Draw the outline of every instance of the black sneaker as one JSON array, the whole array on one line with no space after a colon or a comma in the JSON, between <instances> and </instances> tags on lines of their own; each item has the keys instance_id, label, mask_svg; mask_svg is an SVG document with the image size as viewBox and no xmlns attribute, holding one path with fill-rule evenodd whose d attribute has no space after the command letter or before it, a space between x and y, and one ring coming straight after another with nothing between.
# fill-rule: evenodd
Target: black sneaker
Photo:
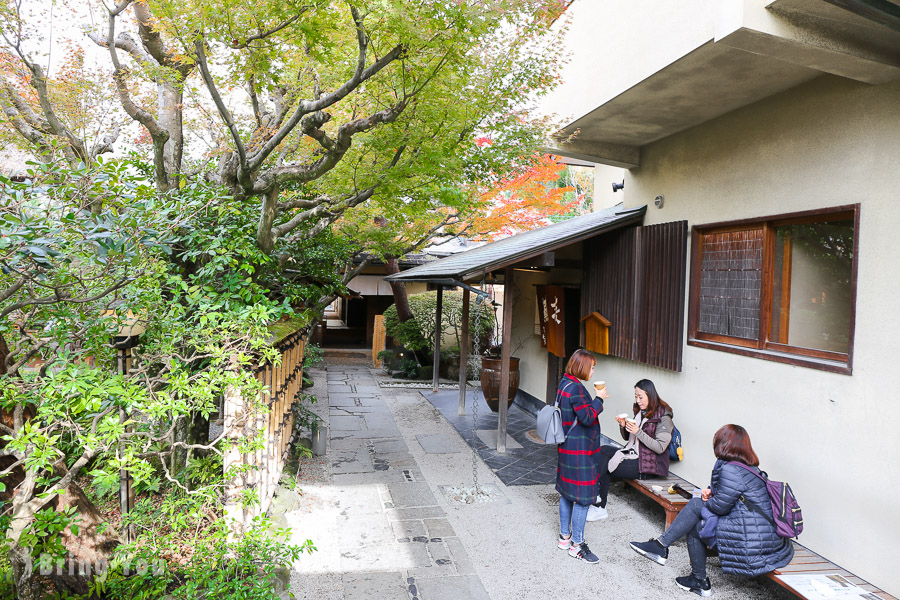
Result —
<instances>
[{"instance_id":1,"label":"black sneaker","mask_svg":"<svg viewBox=\"0 0 900 600\"><path fill-rule=\"evenodd\" d=\"M659 543L657 539L652 539L645 542L630 542L630 545L636 552L661 565L665 565L668 555L668 549Z\"/></svg>"},{"instance_id":2,"label":"black sneaker","mask_svg":"<svg viewBox=\"0 0 900 600\"><path fill-rule=\"evenodd\" d=\"M704 597L710 597L712 594L710 581L708 577L702 580L692 574L687 576L679 577L675 579L676 584L682 589Z\"/></svg>"},{"instance_id":3,"label":"black sneaker","mask_svg":"<svg viewBox=\"0 0 900 600\"><path fill-rule=\"evenodd\" d=\"M586 542L583 542L579 545L573 544L569 549L568 554L573 557L591 564L596 564L599 562L599 558L591 552Z\"/></svg>"}]
</instances>

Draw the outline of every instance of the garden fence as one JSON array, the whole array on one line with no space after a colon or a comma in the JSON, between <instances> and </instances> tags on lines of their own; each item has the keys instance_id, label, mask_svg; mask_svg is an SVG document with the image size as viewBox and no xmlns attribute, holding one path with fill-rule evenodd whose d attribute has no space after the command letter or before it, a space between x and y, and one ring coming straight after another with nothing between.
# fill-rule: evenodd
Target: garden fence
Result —
<instances>
[{"instance_id":1,"label":"garden fence","mask_svg":"<svg viewBox=\"0 0 900 600\"><path fill-rule=\"evenodd\" d=\"M287 456L293 425L292 403L301 389L305 342L301 333L294 333L278 342L276 347L282 355L279 364L267 363L256 370L255 375L264 387L259 400L268 410L253 410L253 404L233 390L225 394L224 409L225 427L237 441L254 437L260 432L264 432L264 447L252 453L242 453L235 447L225 452L224 467L226 473L236 464L241 472L225 484L225 515L235 520L234 531L248 529L254 517L267 513L277 487ZM247 502L247 497L254 497L252 502ZM245 421L243 427L234 425Z\"/></svg>"}]
</instances>

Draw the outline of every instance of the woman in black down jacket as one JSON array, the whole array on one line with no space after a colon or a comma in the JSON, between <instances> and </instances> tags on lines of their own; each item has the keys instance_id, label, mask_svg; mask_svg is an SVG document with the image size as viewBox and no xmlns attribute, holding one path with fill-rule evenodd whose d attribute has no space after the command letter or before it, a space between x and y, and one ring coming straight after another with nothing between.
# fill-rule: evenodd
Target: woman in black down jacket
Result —
<instances>
[{"instance_id":1,"label":"woman in black down jacket","mask_svg":"<svg viewBox=\"0 0 900 600\"><path fill-rule=\"evenodd\" d=\"M704 507L717 516L716 539L722 570L727 573L749 576L759 575L787 565L793 557L793 546L789 540L778 535L772 522L771 504L765 485L761 479L741 466L727 463L734 461L750 466L759 474L759 460L752 448L749 436L742 426L729 424L716 431L713 442L716 462L712 472L710 487L701 491L701 498L693 498L679 514L668 530L658 538L641 543L634 542L630 544L635 551L660 564L664 564L668 556L668 546L686 536L692 574L676 578L676 584L683 589L704 596L711 596L711 585L706 573L706 546L699 536L698 527ZM748 502L765 512L765 516L751 509Z\"/></svg>"}]
</instances>

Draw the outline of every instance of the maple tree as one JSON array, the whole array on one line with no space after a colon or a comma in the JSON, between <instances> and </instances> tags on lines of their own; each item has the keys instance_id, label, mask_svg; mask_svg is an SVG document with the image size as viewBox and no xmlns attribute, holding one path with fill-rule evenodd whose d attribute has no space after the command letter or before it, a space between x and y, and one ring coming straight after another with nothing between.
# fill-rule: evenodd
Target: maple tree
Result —
<instances>
[{"instance_id":1,"label":"maple tree","mask_svg":"<svg viewBox=\"0 0 900 600\"><path fill-rule=\"evenodd\" d=\"M559 217L572 213L576 214L584 207L587 194L586 188L570 181L567 165L560 163L557 157L547 154L534 156L515 172L481 194L479 210L469 224L474 238L493 240L549 225L554 217Z\"/></svg>"},{"instance_id":2,"label":"maple tree","mask_svg":"<svg viewBox=\"0 0 900 600\"><path fill-rule=\"evenodd\" d=\"M175 190L195 177L221 185L235 198L259 204L256 244L285 263L302 259L285 252L283 246L315 236L355 207L379 197L384 213L399 210L415 217L439 205L457 208L469 200L456 189L461 183L504 171L539 142L543 129L525 110L528 101L554 84L557 40L548 26L564 5L560 0L492 0L488 2L415 0L365 2L328 0L241 2L234 0L122 0L119 4L97 6L106 21L88 33L93 42L107 50L117 104L151 141L154 180L160 191ZM55 138L68 160L88 163L113 148L119 135L118 124L92 136L75 128L43 66L28 51L29 34L18 2L6 2L2 12L6 59L18 71L18 79L5 76L0 102L11 126L34 145L47 150ZM213 147L198 156L196 135L184 125L190 119L207 122ZM490 148L474 148L472 139L485 134L495 141Z\"/></svg>"},{"instance_id":3,"label":"maple tree","mask_svg":"<svg viewBox=\"0 0 900 600\"><path fill-rule=\"evenodd\" d=\"M19 419L7 426L9 464L2 476L17 472L29 482L14 510L17 532L42 532L40 516L56 519L40 496L47 490L75 490L72 481L88 464L114 478L120 468L154 477L148 456L115 454L144 436L154 447L139 451L173 457L178 449L213 450L211 441L177 437L179 424L208 415L227 380L220 365L234 354L249 362L263 352L264 324L283 315L313 313L356 273L346 266L355 253L389 258L422 246L439 232L461 232L480 196L468 193L478 182L504 176L542 141L543 123L528 116L528 101L554 84L558 48L548 25L563 4L557 0L260 0L125 0L112 4L88 0L95 18L86 47L69 41L50 58L40 31L47 20L19 0L0 0L0 137L30 150L41 162L23 182L2 181L4 226L17 233L24 215L39 215L36 228L18 236L15 252L45 269L0 271L0 333L4 403ZM82 228L99 240L142 239L142 227L173 228L169 252L142 250L116 273L96 270L119 287L96 298L79 287L81 296L42 295L43 276L62 277L64 287L92 275L90 260L110 253L105 243L83 244ZM117 328L104 314L112 308L155 315L141 346L144 367L124 376L111 369L110 332ZM108 418L118 406L139 420L132 438L122 432L118 419L110 419L100 444L91 431L94 405L72 408L68 394L78 394L93 389ZM20 597L39 592L26 566L29 544L16 542L10 550ZM16 373L35 358L46 366L20 379ZM68 449L54 436L61 431L83 439ZM153 411L161 398L174 402L157 422ZM115 221L109 232L89 229L104 219ZM53 206L42 205L51 186L57 186ZM52 467L60 469L61 479L46 480ZM490 136L492 145L477 145L478 136ZM65 13L73 24L81 18L76 11ZM41 229L61 234L42 238Z\"/></svg>"}]
</instances>

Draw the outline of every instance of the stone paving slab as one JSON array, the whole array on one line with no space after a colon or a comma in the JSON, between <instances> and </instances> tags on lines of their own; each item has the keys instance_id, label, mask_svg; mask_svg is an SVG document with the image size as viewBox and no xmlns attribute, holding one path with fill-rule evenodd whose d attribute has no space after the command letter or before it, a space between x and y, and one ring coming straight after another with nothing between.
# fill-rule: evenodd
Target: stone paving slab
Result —
<instances>
[{"instance_id":1,"label":"stone paving slab","mask_svg":"<svg viewBox=\"0 0 900 600\"><path fill-rule=\"evenodd\" d=\"M472 600L490 600L490 597L477 576L472 575L436 578L430 579L417 579L420 600L457 600L461 599Z\"/></svg>"},{"instance_id":2,"label":"stone paving slab","mask_svg":"<svg viewBox=\"0 0 900 600\"><path fill-rule=\"evenodd\" d=\"M333 457L332 470L334 474L365 473L374 471L374 466L371 457L366 448L362 448L355 450L337 450L333 452Z\"/></svg>"},{"instance_id":3,"label":"stone paving slab","mask_svg":"<svg viewBox=\"0 0 900 600\"><path fill-rule=\"evenodd\" d=\"M354 545L341 550L340 568L342 572L366 570L375 571L403 569L403 570L430 566L432 562L424 544L418 543L401 543L396 542L388 544L364 545Z\"/></svg>"},{"instance_id":4,"label":"stone paving slab","mask_svg":"<svg viewBox=\"0 0 900 600\"><path fill-rule=\"evenodd\" d=\"M394 508L410 508L432 506L437 504L435 497L427 483L423 482L421 483L410 483L388 484L388 488L393 502Z\"/></svg>"},{"instance_id":5,"label":"stone paving slab","mask_svg":"<svg viewBox=\"0 0 900 600\"><path fill-rule=\"evenodd\" d=\"M341 581L343 588L343 598L347 600L409 600L406 578L402 572L388 572L346 573L342 575Z\"/></svg>"},{"instance_id":6,"label":"stone paving slab","mask_svg":"<svg viewBox=\"0 0 900 600\"><path fill-rule=\"evenodd\" d=\"M497 448L498 432L493 429L491 430L477 430L476 434L489 448ZM506 435L506 444L507 452L511 450L524 448L516 440L509 435Z\"/></svg>"},{"instance_id":7,"label":"stone paving slab","mask_svg":"<svg viewBox=\"0 0 900 600\"><path fill-rule=\"evenodd\" d=\"M337 432L356 431L361 429L362 425L359 417L354 415L331 415L329 422L329 430Z\"/></svg>"},{"instance_id":8,"label":"stone paving slab","mask_svg":"<svg viewBox=\"0 0 900 600\"><path fill-rule=\"evenodd\" d=\"M455 535L453 530L449 522L446 518L436 518L434 519L423 519L423 524L425 525L428 537L435 537L446 538Z\"/></svg>"},{"instance_id":9,"label":"stone paving slab","mask_svg":"<svg viewBox=\"0 0 900 600\"><path fill-rule=\"evenodd\" d=\"M424 435L417 435L416 439L424 451L429 454L451 454L461 452L456 443L447 436L442 434L428 434Z\"/></svg>"}]
</instances>

